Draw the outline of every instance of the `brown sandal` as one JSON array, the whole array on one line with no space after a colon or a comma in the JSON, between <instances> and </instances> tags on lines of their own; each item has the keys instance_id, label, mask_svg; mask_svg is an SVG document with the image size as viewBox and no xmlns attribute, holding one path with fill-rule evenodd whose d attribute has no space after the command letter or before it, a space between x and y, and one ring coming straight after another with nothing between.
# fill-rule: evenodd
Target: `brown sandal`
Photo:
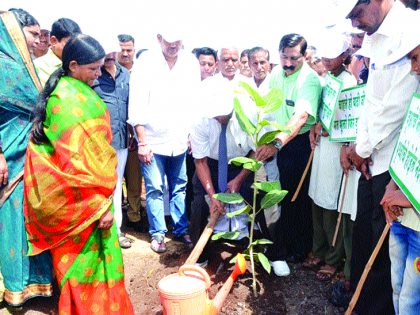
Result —
<instances>
[{"instance_id":1,"label":"brown sandal","mask_svg":"<svg viewBox=\"0 0 420 315\"><path fill-rule=\"evenodd\" d=\"M326 268L327 265L324 265L317 273L316 278L321 281L330 281L336 272L336 269L330 266L327 266L334 269L334 271L327 269Z\"/></svg>"},{"instance_id":2,"label":"brown sandal","mask_svg":"<svg viewBox=\"0 0 420 315\"><path fill-rule=\"evenodd\" d=\"M304 268L312 270L316 272L320 269L320 267L324 265L324 262L320 259L316 257L312 256L309 256L302 264L302 265ZM319 259L318 263L314 260Z\"/></svg>"}]
</instances>

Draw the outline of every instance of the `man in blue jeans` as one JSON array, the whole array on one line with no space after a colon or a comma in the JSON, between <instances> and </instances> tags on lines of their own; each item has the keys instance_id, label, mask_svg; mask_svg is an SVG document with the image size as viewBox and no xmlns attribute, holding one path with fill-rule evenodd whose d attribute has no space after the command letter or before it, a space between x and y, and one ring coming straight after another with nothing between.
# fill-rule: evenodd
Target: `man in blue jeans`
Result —
<instances>
[{"instance_id":1,"label":"man in blue jeans","mask_svg":"<svg viewBox=\"0 0 420 315\"><path fill-rule=\"evenodd\" d=\"M157 35L161 53L151 50L142 54L132 71L131 78L129 117L129 123L134 127L138 141L138 152L146 187L146 201L152 250L160 254L167 250L164 239L167 228L165 223L163 197L164 177L167 176L174 239L190 246L191 242L188 232L188 220L185 208L185 193L187 181L186 168L186 156L188 136L193 118L194 107L193 96L200 81L200 68L193 55L181 50L183 42L172 29Z\"/></svg>"}]
</instances>

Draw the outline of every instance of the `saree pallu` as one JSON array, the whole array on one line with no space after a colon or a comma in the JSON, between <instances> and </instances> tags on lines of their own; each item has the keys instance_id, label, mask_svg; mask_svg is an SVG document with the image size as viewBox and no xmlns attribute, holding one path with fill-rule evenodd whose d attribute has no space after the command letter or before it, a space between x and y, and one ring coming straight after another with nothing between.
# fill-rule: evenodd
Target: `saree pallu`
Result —
<instances>
[{"instance_id":1,"label":"saree pallu","mask_svg":"<svg viewBox=\"0 0 420 315\"><path fill-rule=\"evenodd\" d=\"M108 230L98 229L98 220L108 210L113 211L112 196L117 177L116 172L117 160L115 151L111 146L112 134L109 115L106 106L95 92L88 86L80 81L67 77L62 77L51 94L47 105L44 129L48 142L39 146L30 141L25 162L24 187L25 204L24 211L29 243L29 255L37 254L50 249L61 292L59 304L59 314L134 314L132 306L125 288L122 255L115 224Z\"/></svg>"},{"instance_id":2,"label":"saree pallu","mask_svg":"<svg viewBox=\"0 0 420 315\"><path fill-rule=\"evenodd\" d=\"M1 15L0 24L0 143L8 167L9 179L7 185L0 187L0 266L4 284L0 284L0 293L4 290L4 299L11 305L20 305L29 298L36 296L52 296L51 276L52 264L50 255L47 251L38 256L27 257L28 247L24 222L23 207L23 169L26 150L32 125L30 121L31 112L36 103L39 92L40 84L30 57L24 35L13 13L8 12Z\"/></svg>"}]
</instances>

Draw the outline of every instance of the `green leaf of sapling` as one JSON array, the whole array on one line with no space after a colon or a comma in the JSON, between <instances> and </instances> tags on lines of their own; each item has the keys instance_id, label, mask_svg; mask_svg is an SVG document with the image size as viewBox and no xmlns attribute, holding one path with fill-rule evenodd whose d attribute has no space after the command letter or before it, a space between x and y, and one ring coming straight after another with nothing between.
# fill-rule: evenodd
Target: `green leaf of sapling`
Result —
<instances>
[{"instance_id":1,"label":"green leaf of sapling","mask_svg":"<svg viewBox=\"0 0 420 315\"><path fill-rule=\"evenodd\" d=\"M255 183L252 185L258 188L258 189L268 193L269 192L273 190L281 190L281 186L279 181L274 181L270 182L267 182Z\"/></svg>"},{"instance_id":2,"label":"green leaf of sapling","mask_svg":"<svg viewBox=\"0 0 420 315\"><path fill-rule=\"evenodd\" d=\"M233 212L226 213L229 218L233 218L232 217L241 215L245 213L247 214L253 209L248 205L246 206L245 207L240 209Z\"/></svg>"},{"instance_id":3,"label":"green leaf of sapling","mask_svg":"<svg viewBox=\"0 0 420 315\"><path fill-rule=\"evenodd\" d=\"M212 197L225 203L230 204L238 204L243 202L244 201L243 197L236 193L217 193L219 194L214 194Z\"/></svg>"},{"instance_id":4,"label":"green leaf of sapling","mask_svg":"<svg viewBox=\"0 0 420 315\"><path fill-rule=\"evenodd\" d=\"M263 209L267 209L278 203L286 196L287 192L288 191L283 190L281 191L275 190L271 190L273 191L268 192L263 198L261 202L261 206Z\"/></svg>"},{"instance_id":5,"label":"green leaf of sapling","mask_svg":"<svg viewBox=\"0 0 420 315\"><path fill-rule=\"evenodd\" d=\"M235 96L234 101L234 108L236 117L243 131L250 135L253 135L256 131L256 127L246 115L243 110L242 106L240 104L239 100Z\"/></svg>"},{"instance_id":6,"label":"green leaf of sapling","mask_svg":"<svg viewBox=\"0 0 420 315\"><path fill-rule=\"evenodd\" d=\"M241 81L237 84L241 87L243 87L252 98L257 106L265 106L266 104L266 102L263 97L261 97L257 91L256 91L245 82Z\"/></svg>"}]
</instances>

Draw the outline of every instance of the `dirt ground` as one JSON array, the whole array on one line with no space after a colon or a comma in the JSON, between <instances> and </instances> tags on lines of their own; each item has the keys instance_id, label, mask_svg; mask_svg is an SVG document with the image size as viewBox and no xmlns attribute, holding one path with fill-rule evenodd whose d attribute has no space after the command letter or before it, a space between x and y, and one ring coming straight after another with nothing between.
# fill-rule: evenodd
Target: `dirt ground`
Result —
<instances>
[{"instance_id":1,"label":"dirt ground","mask_svg":"<svg viewBox=\"0 0 420 315\"><path fill-rule=\"evenodd\" d=\"M248 269L245 274L238 277L219 314L234 315L287 314L292 315L343 314L345 310L333 306L327 299L331 283L320 282L316 279L313 271L302 269L301 264L288 264L291 268L291 275L287 277L276 277L272 272L269 276L261 266L257 266L257 283L260 293L258 297L254 299L251 286L252 282L252 276L250 272L250 264L248 261ZM168 251L160 255L153 252L149 247L148 234L128 231L127 235L133 242L131 248L123 250L123 254L125 266L125 281L136 315L162 315L163 312L157 288L158 281L170 274L178 272L179 267L185 262L191 250L182 244L171 240L171 234L168 233L166 240ZM229 264L229 260L235 255L237 251L235 246L225 243L221 243L214 246L214 253L207 269L212 283L208 296L212 299L233 270L233 265ZM53 298L35 298L28 301L20 308L10 308L4 302L0 305L0 314L54 315L59 313L57 307L59 296L58 288L56 285Z\"/></svg>"}]
</instances>

